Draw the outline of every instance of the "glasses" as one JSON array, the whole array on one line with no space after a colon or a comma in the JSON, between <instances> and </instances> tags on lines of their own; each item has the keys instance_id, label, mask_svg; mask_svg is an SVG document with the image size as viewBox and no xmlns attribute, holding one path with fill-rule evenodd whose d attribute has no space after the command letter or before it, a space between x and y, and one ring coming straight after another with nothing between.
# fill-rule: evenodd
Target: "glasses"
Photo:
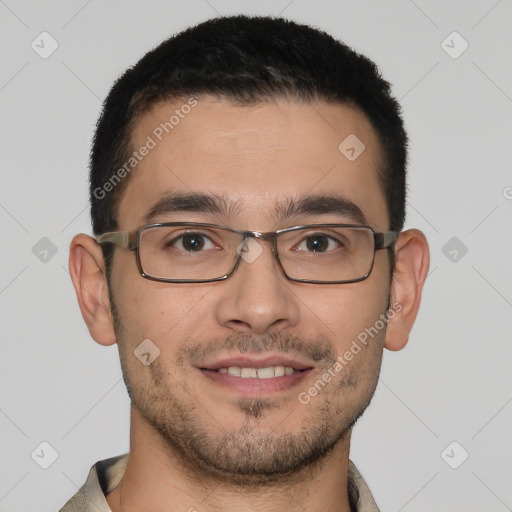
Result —
<instances>
[{"instance_id":1,"label":"glasses","mask_svg":"<svg viewBox=\"0 0 512 512\"><path fill-rule=\"evenodd\" d=\"M271 242L273 254L287 279L298 282L321 284L336 284L357 282L366 279L372 271L376 251L392 247L398 237L399 232L391 231L377 234L370 226L346 224L320 224L292 227L272 232L245 231L211 224L189 222L185 223L167 222L145 225L132 232L122 231L104 233L96 238L99 244L112 243L136 252L137 266L142 276L151 280L173 283L200 283L224 280L230 277L240 264L242 258L249 263L255 260L264 250L257 240Z\"/></svg>"}]
</instances>

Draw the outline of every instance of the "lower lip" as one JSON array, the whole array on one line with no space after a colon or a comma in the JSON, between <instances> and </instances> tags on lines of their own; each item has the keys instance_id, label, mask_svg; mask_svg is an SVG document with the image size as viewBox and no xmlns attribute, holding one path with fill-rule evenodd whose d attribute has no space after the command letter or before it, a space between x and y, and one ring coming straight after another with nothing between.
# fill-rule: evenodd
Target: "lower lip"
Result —
<instances>
[{"instance_id":1,"label":"lower lip","mask_svg":"<svg viewBox=\"0 0 512 512\"><path fill-rule=\"evenodd\" d=\"M200 369L201 373L210 380L224 387L244 396L265 395L286 391L296 386L304 380L311 373L312 369L295 372L293 374L263 379L257 378L248 378L236 377L226 373L219 373L218 371L210 370Z\"/></svg>"}]
</instances>

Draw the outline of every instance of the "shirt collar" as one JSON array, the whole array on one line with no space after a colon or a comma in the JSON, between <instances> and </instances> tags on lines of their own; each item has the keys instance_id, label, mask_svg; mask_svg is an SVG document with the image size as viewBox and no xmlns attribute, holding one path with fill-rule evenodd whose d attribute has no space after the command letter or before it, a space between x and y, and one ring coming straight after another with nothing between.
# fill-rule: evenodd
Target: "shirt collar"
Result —
<instances>
[{"instance_id":1,"label":"shirt collar","mask_svg":"<svg viewBox=\"0 0 512 512\"><path fill-rule=\"evenodd\" d=\"M125 471L128 460L128 454L98 461L91 469L85 483L73 497L61 508L60 512L112 512L105 497L118 485ZM349 461L348 480L348 486L349 500L352 512L380 512L369 489L363 478L352 461Z\"/></svg>"}]
</instances>

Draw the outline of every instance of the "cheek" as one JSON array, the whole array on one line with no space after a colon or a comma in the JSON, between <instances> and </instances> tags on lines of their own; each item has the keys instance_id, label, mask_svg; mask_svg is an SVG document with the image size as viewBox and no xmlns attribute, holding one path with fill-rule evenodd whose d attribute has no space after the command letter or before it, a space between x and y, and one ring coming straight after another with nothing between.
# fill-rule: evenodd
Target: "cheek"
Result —
<instances>
[{"instance_id":1,"label":"cheek","mask_svg":"<svg viewBox=\"0 0 512 512\"><path fill-rule=\"evenodd\" d=\"M207 326L208 320L203 306L208 289L188 285L188 287L163 283L159 283L136 276L130 280L119 280L115 289L114 299L123 328L119 341L120 349L126 352L134 350L136 346L146 339L151 340L159 349L166 360L175 359L183 342L191 338L205 336L203 331Z\"/></svg>"},{"instance_id":2,"label":"cheek","mask_svg":"<svg viewBox=\"0 0 512 512\"><path fill-rule=\"evenodd\" d=\"M310 307L313 313L311 321L323 328L322 330L339 354L344 352L353 340L364 339L364 333L372 329L373 338L381 338L375 334L375 326L382 335L385 331L385 324L382 325L381 315L385 314L388 301L389 288L380 277L376 279L368 279L362 282L343 285L313 294L303 298L304 303Z\"/></svg>"},{"instance_id":3,"label":"cheek","mask_svg":"<svg viewBox=\"0 0 512 512\"><path fill-rule=\"evenodd\" d=\"M360 282L349 286L354 286L353 290L348 290L328 302L328 316L332 319L330 337L334 349L337 355L335 366L330 367L333 379L337 383L331 388L333 400L343 388L343 394L348 393L358 403L367 400L368 396L372 394L378 379L386 331L386 313L388 290L384 288L377 289L370 284L354 288L366 282Z\"/></svg>"}]
</instances>

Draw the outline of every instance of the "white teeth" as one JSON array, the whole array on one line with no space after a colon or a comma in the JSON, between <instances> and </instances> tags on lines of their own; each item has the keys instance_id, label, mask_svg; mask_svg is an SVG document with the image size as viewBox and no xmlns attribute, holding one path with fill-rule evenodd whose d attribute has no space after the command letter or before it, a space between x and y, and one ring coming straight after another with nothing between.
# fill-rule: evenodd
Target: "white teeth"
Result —
<instances>
[{"instance_id":1,"label":"white teeth","mask_svg":"<svg viewBox=\"0 0 512 512\"><path fill-rule=\"evenodd\" d=\"M227 371L229 375L240 377L241 375L241 368L239 367L228 367Z\"/></svg>"},{"instance_id":2,"label":"white teeth","mask_svg":"<svg viewBox=\"0 0 512 512\"><path fill-rule=\"evenodd\" d=\"M257 369L257 376L260 378L270 378L274 377L274 368L272 367L268 367L266 368L261 368Z\"/></svg>"},{"instance_id":3,"label":"white teeth","mask_svg":"<svg viewBox=\"0 0 512 512\"><path fill-rule=\"evenodd\" d=\"M228 374L232 376L244 378L258 378L263 379L275 377L280 377L286 375L292 375L294 372L293 368L280 365L278 366L273 366L262 368L258 368L240 367L234 366L219 368L217 372L224 374Z\"/></svg>"},{"instance_id":4,"label":"white teeth","mask_svg":"<svg viewBox=\"0 0 512 512\"><path fill-rule=\"evenodd\" d=\"M283 366L275 366L274 369L274 373L276 377L283 376L285 375L285 367Z\"/></svg>"},{"instance_id":5,"label":"white teeth","mask_svg":"<svg viewBox=\"0 0 512 512\"><path fill-rule=\"evenodd\" d=\"M241 375L239 375L243 378L255 378L259 375L257 375L257 370L254 368L241 368Z\"/></svg>"}]
</instances>

